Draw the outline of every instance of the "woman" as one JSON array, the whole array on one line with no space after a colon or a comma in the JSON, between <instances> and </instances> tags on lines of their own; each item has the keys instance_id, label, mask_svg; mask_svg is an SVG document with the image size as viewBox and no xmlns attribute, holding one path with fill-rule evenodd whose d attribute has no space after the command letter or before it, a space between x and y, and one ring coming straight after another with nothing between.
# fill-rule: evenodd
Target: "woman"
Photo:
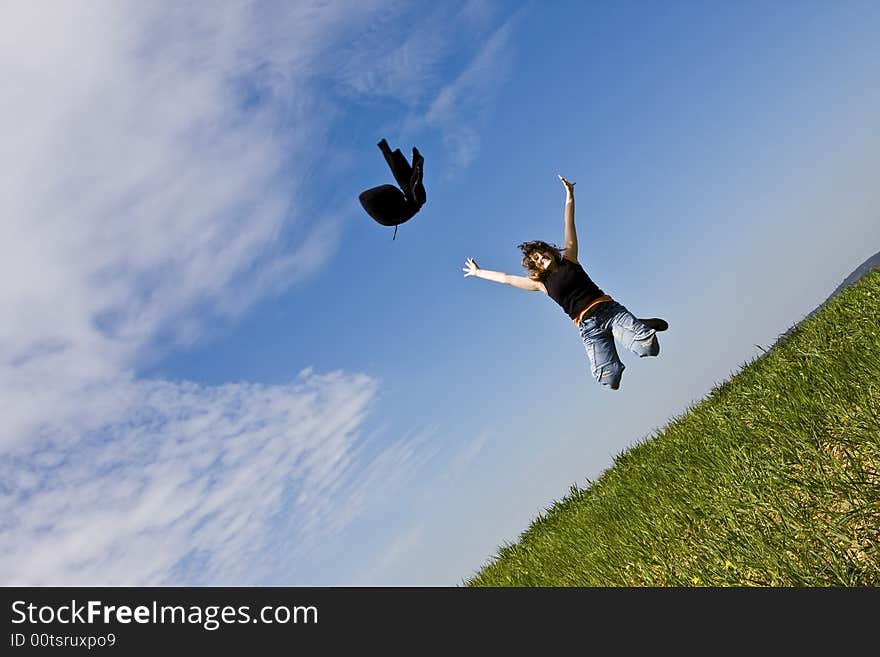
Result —
<instances>
[{"instance_id":1,"label":"woman","mask_svg":"<svg viewBox=\"0 0 880 657\"><path fill-rule=\"evenodd\" d=\"M474 276L529 291L542 291L559 304L579 329L591 367L592 375L601 384L617 391L625 367L619 358L614 342L615 337L623 345L641 357L658 355L660 347L655 332L667 330L668 323L661 319L637 319L623 306L606 294L592 281L578 261L578 249L574 218L574 184L559 175L566 190L566 200L564 212L564 249L538 240L517 245L523 253L522 266L529 273L528 277L481 269L472 258L468 258L463 269L465 277Z\"/></svg>"}]
</instances>

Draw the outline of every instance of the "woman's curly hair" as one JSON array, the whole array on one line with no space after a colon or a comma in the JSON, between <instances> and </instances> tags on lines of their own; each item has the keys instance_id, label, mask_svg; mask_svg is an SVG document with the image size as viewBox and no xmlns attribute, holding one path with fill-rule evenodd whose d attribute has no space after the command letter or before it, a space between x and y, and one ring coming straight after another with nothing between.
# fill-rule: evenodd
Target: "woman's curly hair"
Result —
<instances>
[{"instance_id":1,"label":"woman's curly hair","mask_svg":"<svg viewBox=\"0 0 880 657\"><path fill-rule=\"evenodd\" d=\"M523 253L523 257L521 263L523 268L528 272L529 278L534 280L543 281L550 272L536 268L530 257L532 253L541 252L548 255L558 264L562 261L564 251L557 246L540 240L525 242L517 246Z\"/></svg>"}]
</instances>

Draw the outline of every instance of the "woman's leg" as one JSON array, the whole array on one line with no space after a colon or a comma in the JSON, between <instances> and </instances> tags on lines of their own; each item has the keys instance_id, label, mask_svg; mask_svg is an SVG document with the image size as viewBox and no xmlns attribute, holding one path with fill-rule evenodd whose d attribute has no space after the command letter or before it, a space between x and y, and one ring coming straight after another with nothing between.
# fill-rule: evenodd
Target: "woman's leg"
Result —
<instances>
[{"instance_id":1,"label":"woman's leg","mask_svg":"<svg viewBox=\"0 0 880 657\"><path fill-rule=\"evenodd\" d=\"M608 327L592 318L587 318L579 326L580 333L591 367L591 373L598 383L609 387L615 391L619 388L622 375L625 366L621 361L617 352L612 334Z\"/></svg>"},{"instance_id":2,"label":"woman's leg","mask_svg":"<svg viewBox=\"0 0 880 657\"><path fill-rule=\"evenodd\" d=\"M644 324L619 303L614 302L616 306L612 309L611 325L614 336L624 347L641 357L658 356L660 349L659 341L656 336L656 330Z\"/></svg>"}]
</instances>

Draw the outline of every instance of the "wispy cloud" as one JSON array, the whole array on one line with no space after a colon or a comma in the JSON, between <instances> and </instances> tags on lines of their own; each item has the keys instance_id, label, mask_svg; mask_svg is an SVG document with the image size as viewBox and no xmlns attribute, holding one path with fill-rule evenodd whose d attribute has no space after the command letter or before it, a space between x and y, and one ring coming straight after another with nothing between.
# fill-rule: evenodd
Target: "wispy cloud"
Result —
<instances>
[{"instance_id":1,"label":"wispy cloud","mask_svg":"<svg viewBox=\"0 0 880 657\"><path fill-rule=\"evenodd\" d=\"M464 65L479 51L487 30L491 30L495 14L494 2L468 1L433 5L417 2L402 3L401 10L374 17L343 49L340 64L334 68L333 77L353 94L373 98L386 98L414 108L426 106L446 83L449 68Z\"/></svg>"},{"instance_id":2,"label":"wispy cloud","mask_svg":"<svg viewBox=\"0 0 880 657\"><path fill-rule=\"evenodd\" d=\"M364 586L387 585L402 585L406 583L395 579L395 574L414 567L429 551L427 546L431 541L428 527L421 516L418 520L398 530L380 553L357 574L357 583ZM440 502L450 494L463 475L482 451L490 438L490 434L484 431L465 441L450 453L446 454L442 465L435 469L435 473L426 484L418 495L414 497L413 504L422 509L429 509L434 513L440 509ZM417 450L420 457L426 460L440 455L440 449L435 446L434 453L429 455L424 449Z\"/></svg>"},{"instance_id":3,"label":"wispy cloud","mask_svg":"<svg viewBox=\"0 0 880 657\"><path fill-rule=\"evenodd\" d=\"M281 512L289 517L289 538L302 549L333 536L335 510L324 509L316 523L314 499L333 499L337 492L360 478L388 475L383 471L406 463L364 464L354 472L346 467L377 384L366 376L303 373L287 387L234 384L216 387L150 381L132 384L131 404L117 421L80 436L72 450L47 439L25 457L0 460L2 530L0 534L0 579L4 584L45 585L152 585L188 583L255 583L276 575L279 555L269 548L272 519Z\"/></svg>"},{"instance_id":4,"label":"wispy cloud","mask_svg":"<svg viewBox=\"0 0 880 657\"><path fill-rule=\"evenodd\" d=\"M359 586L376 586L378 582L388 583L389 579L388 572L394 570L400 560L411 557L411 553L423 544L424 536L424 524L417 523L402 531L389 542L380 556L358 576ZM393 582L392 585L401 586L403 582Z\"/></svg>"},{"instance_id":5,"label":"wispy cloud","mask_svg":"<svg viewBox=\"0 0 880 657\"><path fill-rule=\"evenodd\" d=\"M450 83L440 89L424 116L424 121L428 126L442 130L444 143L451 153L454 165L460 168L469 165L476 156L480 146L479 131L487 119L489 111L498 92L512 69L511 38L522 15L521 11L509 18L489 35L482 46L460 74Z\"/></svg>"},{"instance_id":6,"label":"wispy cloud","mask_svg":"<svg viewBox=\"0 0 880 657\"><path fill-rule=\"evenodd\" d=\"M392 128L404 136L429 131L438 133L447 152L452 173L470 164L479 152L479 133L487 118L497 95L512 69L513 57L512 38L523 15L522 10L498 24L496 4L490 2L472 1L429 8L421 2L410 7L408 12L374 22L347 47L366 56L345 58L346 64L340 67L334 76L353 94L391 101L406 112L397 112L404 118Z\"/></svg>"}]
</instances>

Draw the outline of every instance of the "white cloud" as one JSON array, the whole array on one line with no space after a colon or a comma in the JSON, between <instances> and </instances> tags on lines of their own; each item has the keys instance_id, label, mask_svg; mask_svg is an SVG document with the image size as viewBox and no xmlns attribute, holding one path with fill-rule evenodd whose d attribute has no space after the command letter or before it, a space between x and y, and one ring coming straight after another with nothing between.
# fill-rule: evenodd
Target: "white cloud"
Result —
<instances>
[{"instance_id":1,"label":"white cloud","mask_svg":"<svg viewBox=\"0 0 880 657\"><path fill-rule=\"evenodd\" d=\"M216 387L160 382L132 383L131 403L118 420L79 437L74 449L65 449L48 440L25 459L3 459L0 480L6 482L0 500L3 522L0 538L0 581L7 585L170 585L185 582L220 584L255 583L279 574L274 570L285 556L267 548L274 515L287 514L290 535L302 549L333 536L340 526L330 521L345 510L346 503L329 504L315 520L315 500L331 500L340 490L408 465L406 458L388 458L350 470L347 462L378 384L364 375L302 373L290 386L232 384Z\"/></svg>"}]
</instances>

